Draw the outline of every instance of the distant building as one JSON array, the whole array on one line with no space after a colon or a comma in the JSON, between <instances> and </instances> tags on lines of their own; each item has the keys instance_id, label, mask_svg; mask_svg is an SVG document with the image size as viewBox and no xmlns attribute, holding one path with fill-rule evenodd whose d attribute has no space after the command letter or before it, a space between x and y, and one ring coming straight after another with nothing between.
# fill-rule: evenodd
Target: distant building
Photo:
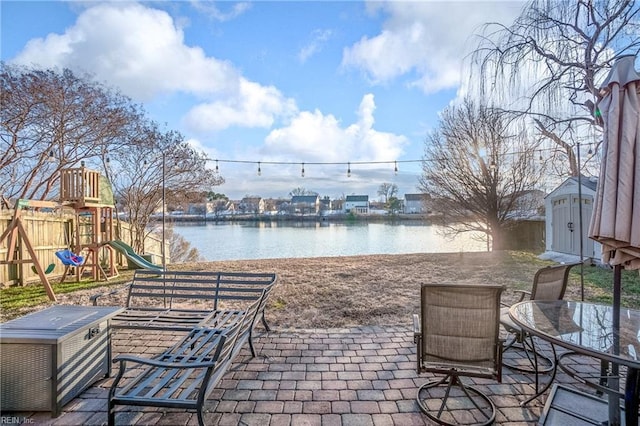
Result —
<instances>
[{"instance_id":1,"label":"distant building","mask_svg":"<svg viewBox=\"0 0 640 426\"><path fill-rule=\"evenodd\" d=\"M405 194L404 212L407 214L422 214L429 213L430 209L429 207L429 203L431 199L430 195L425 193L419 193L415 194Z\"/></svg>"},{"instance_id":2,"label":"distant building","mask_svg":"<svg viewBox=\"0 0 640 426\"><path fill-rule=\"evenodd\" d=\"M261 214L264 213L265 204L263 198L259 197L244 197L240 202L238 206L239 210L243 213Z\"/></svg>"},{"instance_id":3,"label":"distant building","mask_svg":"<svg viewBox=\"0 0 640 426\"><path fill-rule=\"evenodd\" d=\"M327 196L326 196L320 199L320 210L323 211L328 211L332 210L332 203L331 199Z\"/></svg>"},{"instance_id":4,"label":"distant building","mask_svg":"<svg viewBox=\"0 0 640 426\"><path fill-rule=\"evenodd\" d=\"M299 195L291 197L291 212L299 214L317 214L320 209L320 199L318 195Z\"/></svg>"},{"instance_id":5,"label":"distant building","mask_svg":"<svg viewBox=\"0 0 640 426\"><path fill-rule=\"evenodd\" d=\"M513 219L534 219L544 217L545 205L545 193L540 190L527 190L519 193L511 210L511 215Z\"/></svg>"},{"instance_id":6,"label":"distant building","mask_svg":"<svg viewBox=\"0 0 640 426\"><path fill-rule=\"evenodd\" d=\"M348 195L345 200L344 207L344 211L348 213L363 214L369 214L369 195Z\"/></svg>"},{"instance_id":7,"label":"distant building","mask_svg":"<svg viewBox=\"0 0 640 426\"><path fill-rule=\"evenodd\" d=\"M228 200L224 199L220 199L206 203L207 214L207 218L216 218L224 216L230 216L235 214L235 204Z\"/></svg>"},{"instance_id":8,"label":"distant building","mask_svg":"<svg viewBox=\"0 0 640 426\"><path fill-rule=\"evenodd\" d=\"M331 201L331 210L334 211L340 211L340 212L344 211L344 198L339 198L341 199L336 199Z\"/></svg>"}]
</instances>

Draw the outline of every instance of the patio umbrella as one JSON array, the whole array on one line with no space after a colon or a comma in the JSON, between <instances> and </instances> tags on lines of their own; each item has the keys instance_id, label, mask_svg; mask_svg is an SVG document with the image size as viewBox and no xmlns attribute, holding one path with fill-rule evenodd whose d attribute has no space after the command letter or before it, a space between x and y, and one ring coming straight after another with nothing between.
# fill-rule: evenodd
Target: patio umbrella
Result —
<instances>
[{"instance_id":1,"label":"patio umbrella","mask_svg":"<svg viewBox=\"0 0 640 426\"><path fill-rule=\"evenodd\" d=\"M604 96L598 106L604 122L603 157L594 203L594 208L589 229L589 237L601 243L603 248L602 261L614 267L613 288L613 312L612 325L614 332L614 351L619 349L615 343L620 336L614 331L619 329L620 315L621 269L640 269L640 141L640 76L635 69L635 56L622 56L616 61L603 86Z\"/></svg>"},{"instance_id":2,"label":"patio umbrella","mask_svg":"<svg viewBox=\"0 0 640 426\"><path fill-rule=\"evenodd\" d=\"M616 61L604 85L605 97L599 102L599 109L603 116L605 127L603 150L604 154L596 194L594 209L589 231L589 236L603 245L603 261L613 266L621 265L628 269L640 269L640 145L638 141L640 134L640 76L634 68L635 56L624 56Z\"/></svg>"}]
</instances>

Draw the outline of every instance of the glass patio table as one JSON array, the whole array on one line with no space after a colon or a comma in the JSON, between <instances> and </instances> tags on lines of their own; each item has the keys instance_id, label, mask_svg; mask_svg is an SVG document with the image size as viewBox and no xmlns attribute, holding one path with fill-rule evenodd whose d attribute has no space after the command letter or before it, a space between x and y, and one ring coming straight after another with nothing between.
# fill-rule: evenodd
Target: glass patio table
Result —
<instances>
[{"instance_id":1,"label":"glass patio table","mask_svg":"<svg viewBox=\"0 0 640 426\"><path fill-rule=\"evenodd\" d=\"M519 302L510 308L509 314L513 321L520 326L532 336L536 336L554 345L560 346L576 353L593 357L614 364L628 367L625 386L625 422L627 426L638 426L638 371L640 367L640 311L620 308L620 330L614 330L612 323L613 307L611 306L575 301L534 301ZM615 392L608 392L609 400L609 425L620 424L619 395Z\"/></svg>"}]
</instances>

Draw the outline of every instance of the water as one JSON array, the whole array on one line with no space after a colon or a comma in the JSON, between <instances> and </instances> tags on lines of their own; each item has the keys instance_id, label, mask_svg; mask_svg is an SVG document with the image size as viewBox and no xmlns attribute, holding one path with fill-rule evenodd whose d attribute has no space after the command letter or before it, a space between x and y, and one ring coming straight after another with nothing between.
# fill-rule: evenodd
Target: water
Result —
<instances>
[{"instance_id":1,"label":"water","mask_svg":"<svg viewBox=\"0 0 640 426\"><path fill-rule=\"evenodd\" d=\"M468 233L460 235L453 240L443 237L439 232L442 228L438 226L408 223L393 224L385 223L279 223L275 222L239 223L225 223L215 224L174 224L174 231L186 239L207 261L311 257L417 253L474 252L486 250L486 244Z\"/></svg>"}]
</instances>

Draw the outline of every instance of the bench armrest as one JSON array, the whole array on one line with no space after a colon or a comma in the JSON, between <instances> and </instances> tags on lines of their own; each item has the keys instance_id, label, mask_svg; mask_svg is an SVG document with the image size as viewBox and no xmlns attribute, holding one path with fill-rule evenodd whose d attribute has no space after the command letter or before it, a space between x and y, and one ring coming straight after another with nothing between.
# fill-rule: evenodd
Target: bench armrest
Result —
<instances>
[{"instance_id":1,"label":"bench armrest","mask_svg":"<svg viewBox=\"0 0 640 426\"><path fill-rule=\"evenodd\" d=\"M419 315L415 314L413 314L413 323L414 341L416 336L421 335L421 327Z\"/></svg>"},{"instance_id":2,"label":"bench armrest","mask_svg":"<svg viewBox=\"0 0 640 426\"><path fill-rule=\"evenodd\" d=\"M128 284L120 288L113 290L109 292L100 293L92 295L89 300L92 302L93 306L97 306L98 304L98 298L105 296L110 296L121 292L130 288L131 284L131 283Z\"/></svg>"},{"instance_id":3,"label":"bench armrest","mask_svg":"<svg viewBox=\"0 0 640 426\"><path fill-rule=\"evenodd\" d=\"M148 365L156 367L173 368L183 369L194 368L206 368L215 366L218 360L203 362L186 362L182 361L174 362L168 362L156 360L155 359L143 358L130 355L119 355L114 357L112 361L113 363L120 362L121 369L124 369L126 362L130 362L138 364Z\"/></svg>"}]
</instances>

